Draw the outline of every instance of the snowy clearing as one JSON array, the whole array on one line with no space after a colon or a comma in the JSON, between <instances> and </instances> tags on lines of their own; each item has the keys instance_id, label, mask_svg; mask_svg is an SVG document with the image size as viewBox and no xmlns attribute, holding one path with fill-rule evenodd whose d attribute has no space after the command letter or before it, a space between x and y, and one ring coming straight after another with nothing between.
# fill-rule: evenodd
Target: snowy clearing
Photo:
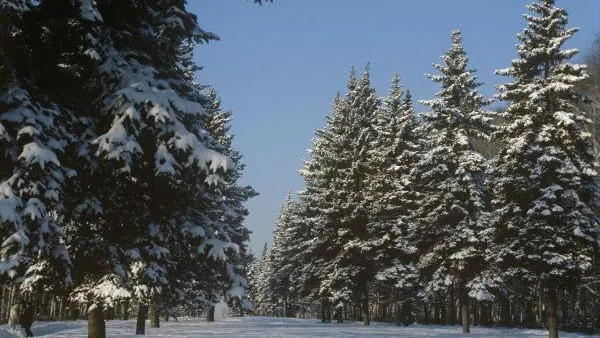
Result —
<instances>
[{"instance_id":1,"label":"snowy clearing","mask_svg":"<svg viewBox=\"0 0 600 338\"><path fill-rule=\"evenodd\" d=\"M278 338L307 337L351 337L355 338L372 337L451 337L468 337L472 338L489 337L507 337L524 338L547 337L547 331L540 330L485 328L473 327L471 335L462 335L460 326L415 325L407 327L401 327L385 323L374 323L370 326L364 327L359 323L323 324L316 320L261 317L246 317L242 318L226 318L212 323L208 323L201 319L193 318L184 318L177 321L161 322L161 328L154 329L149 327L149 322L146 323L146 337L150 338L157 337L232 337L243 338L247 337ZM59 337L82 338L87 337L87 321L72 321L68 322L35 322L32 330L36 337ZM114 320L107 322L107 337L135 337L135 321ZM592 336L581 334L560 332L560 338L600 338L600 334ZM0 338L13 338L18 336L9 332L7 326L3 325L0 328Z\"/></svg>"}]
</instances>

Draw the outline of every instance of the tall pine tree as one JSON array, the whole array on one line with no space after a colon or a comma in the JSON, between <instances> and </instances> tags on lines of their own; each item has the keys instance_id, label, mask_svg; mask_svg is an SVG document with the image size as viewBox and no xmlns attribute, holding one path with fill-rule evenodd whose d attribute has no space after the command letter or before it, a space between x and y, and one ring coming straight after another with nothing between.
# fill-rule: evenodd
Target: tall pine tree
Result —
<instances>
[{"instance_id":1,"label":"tall pine tree","mask_svg":"<svg viewBox=\"0 0 600 338\"><path fill-rule=\"evenodd\" d=\"M498 71L499 74L514 77L513 81L500 86L499 98L508 101L509 105L503 117L507 122L500 130L504 144L496 160L492 183L493 195L494 246L490 250L489 262L501 272L506 283L515 281L527 285L539 285L545 301L550 338L558 338L557 294L574 283L580 273L590 267L592 249L597 248L598 232L598 220L593 210L598 202L598 183L590 136L585 127L590 121L586 113L576 108L583 98L573 90L574 85L586 77L584 66L567 62L577 51L562 49L563 44L578 30L567 27L567 11L555 6L555 0L539 0L526 7L534 13L526 15L527 28L517 36L521 43L517 48L519 58L513 61L510 68Z\"/></svg>"},{"instance_id":2,"label":"tall pine tree","mask_svg":"<svg viewBox=\"0 0 600 338\"><path fill-rule=\"evenodd\" d=\"M416 237L420 254L419 266L426 281L428 294L435 296L448 296L451 305L447 320L452 323L455 317L453 295L459 294L464 333L469 332L469 316L467 290L466 286L481 267L483 254L478 235L480 227L477 220L484 207L483 188L483 175L486 168L483 156L475 151L472 142L473 138L485 136L488 128L483 108L487 102L476 90L480 85L468 66L468 59L462 45L461 31L455 30L452 34L452 47L442 57L443 64L434 65L440 74L427 76L433 81L441 84L441 89L432 100L421 102L432 110L422 115L424 122L423 127L426 134L425 149L422 158L413 170L412 180L419 188L421 195L419 206L416 210L412 232Z\"/></svg>"},{"instance_id":3,"label":"tall pine tree","mask_svg":"<svg viewBox=\"0 0 600 338\"><path fill-rule=\"evenodd\" d=\"M307 183L305 198L310 214L314 209L316 233L324 241L315 242L315 255L320 258L323 265L319 271L325 275L320 280L321 288L320 295L340 304L351 302L360 305L363 324L369 325L368 296L368 286L375 272L369 258L368 201L366 194L370 169L367 162L369 150L375 136L372 125L379 102L369 78L368 66L360 79L356 78L353 70L348 81L348 92L344 98L337 98L325 129L317 132L317 137L311 159L301 172Z\"/></svg>"},{"instance_id":4,"label":"tall pine tree","mask_svg":"<svg viewBox=\"0 0 600 338\"><path fill-rule=\"evenodd\" d=\"M391 292L397 305L395 321L412 324L412 302L419 285L419 277L415 262L416 249L409 239L407 218L416 205L415 191L410 187L409 174L418 159L419 135L415 130L418 126L410 92L403 92L398 74L395 73L388 96L383 99L383 105L377 112L374 127L377 136L373 144L369 161L373 169L369 185L370 211L369 230L372 241L373 253L372 259L378 268L376 278L385 285L391 286Z\"/></svg>"}]
</instances>

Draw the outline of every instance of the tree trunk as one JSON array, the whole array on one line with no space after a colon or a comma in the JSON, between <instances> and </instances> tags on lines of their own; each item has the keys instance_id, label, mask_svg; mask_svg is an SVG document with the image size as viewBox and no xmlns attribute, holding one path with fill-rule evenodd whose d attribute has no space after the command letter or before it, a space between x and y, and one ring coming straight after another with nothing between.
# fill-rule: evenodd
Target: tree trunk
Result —
<instances>
[{"instance_id":1,"label":"tree trunk","mask_svg":"<svg viewBox=\"0 0 600 338\"><path fill-rule=\"evenodd\" d=\"M440 307L439 303L435 303L437 304L433 304L433 319L432 317L431 323L436 324L440 324L439 317L440 319Z\"/></svg>"},{"instance_id":2,"label":"tree trunk","mask_svg":"<svg viewBox=\"0 0 600 338\"><path fill-rule=\"evenodd\" d=\"M526 327L531 328L535 327L536 317L536 315L534 309L534 305L529 302L527 302L525 312L525 325Z\"/></svg>"},{"instance_id":3,"label":"tree trunk","mask_svg":"<svg viewBox=\"0 0 600 338\"><path fill-rule=\"evenodd\" d=\"M425 302L423 305L423 323L424 325L428 325L430 322L429 308L427 303Z\"/></svg>"},{"instance_id":4,"label":"tree trunk","mask_svg":"<svg viewBox=\"0 0 600 338\"><path fill-rule=\"evenodd\" d=\"M536 327L543 327L543 323L548 320L546 319L548 318L544 318L544 312L545 308L544 307L543 290L540 282L538 286L538 298L536 323Z\"/></svg>"},{"instance_id":5,"label":"tree trunk","mask_svg":"<svg viewBox=\"0 0 600 338\"><path fill-rule=\"evenodd\" d=\"M290 300L286 298L285 303L285 309L284 316L287 318L292 318L294 317L294 313L293 309L294 307L292 302L290 302Z\"/></svg>"},{"instance_id":6,"label":"tree trunk","mask_svg":"<svg viewBox=\"0 0 600 338\"><path fill-rule=\"evenodd\" d=\"M413 323L414 320L412 314L412 300L411 298L407 298L404 303L403 308L402 306L403 314L403 326L407 326Z\"/></svg>"},{"instance_id":7,"label":"tree trunk","mask_svg":"<svg viewBox=\"0 0 600 338\"><path fill-rule=\"evenodd\" d=\"M129 320L129 302L127 301L126 300L123 304L123 319L125 320Z\"/></svg>"},{"instance_id":8,"label":"tree trunk","mask_svg":"<svg viewBox=\"0 0 600 338\"><path fill-rule=\"evenodd\" d=\"M560 317L563 324L563 325L569 323L570 320L569 315L570 315L569 308L570 292L566 290L564 290L562 296L561 298L560 296L561 302L561 312ZM571 306L572 309L575 306Z\"/></svg>"},{"instance_id":9,"label":"tree trunk","mask_svg":"<svg viewBox=\"0 0 600 338\"><path fill-rule=\"evenodd\" d=\"M459 296L460 298L461 322L462 320L462 332L465 333L470 333L469 312L469 300L467 291L465 287L461 286L459 290L460 294Z\"/></svg>"},{"instance_id":10,"label":"tree trunk","mask_svg":"<svg viewBox=\"0 0 600 338\"><path fill-rule=\"evenodd\" d=\"M381 306L380 293L381 292L377 291L376 306L375 317L375 321L380 321L380 308Z\"/></svg>"},{"instance_id":11,"label":"tree trunk","mask_svg":"<svg viewBox=\"0 0 600 338\"><path fill-rule=\"evenodd\" d=\"M91 310L88 310L88 338L106 338L106 334L104 317L103 313L102 308L99 304L93 304Z\"/></svg>"},{"instance_id":12,"label":"tree trunk","mask_svg":"<svg viewBox=\"0 0 600 338\"><path fill-rule=\"evenodd\" d=\"M146 315L148 311L148 307L144 304L140 303L138 305L138 309L136 327L136 335L145 335L145 325Z\"/></svg>"},{"instance_id":13,"label":"tree trunk","mask_svg":"<svg viewBox=\"0 0 600 338\"><path fill-rule=\"evenodd\" d=\"M438 324L443 325L447 323L448 322L447 317L448 317L447 298L449 297L445 296L443 296L439 304L440 312L440 317L438 323Z\"/></svg>"},{"instance_id":14,"label":"tree trunk","mask_svg":"<svg viewBox=\"0 0 600 338\"><path fill-rule=\"evenodd\" d=\"M456 314L455 295L455 291L454 286L450 286L449 288L448 301L448 305L447 324L450 325L455 325L456 323Z\"/></svg>"},{"instance_id":15,"label":"tree trunk","mask_svg":"<svg viewBox=\"0 0 600 338\"><path fill-rule=\"evenodd\" d=\"M486 302L479 302L479 325L484 326L491 326L492 324L492 319L491 312L490 314L491 309L488 303Z\"/></svg>"},{"instance_id":16,"label":"tree trunk","mask_svg":"<svg viewBox=\"0 0 600 338\"><path fill-rule=\"evenodd\" d=\"M370 325L369 310L369 301L367 291L365 290L362 297L361 306L361 313L362 321L363 325Z\"/></svg>"},{"instance_id":17,"label":"tree trunk","mask_svg":"<svg viewBox=\"0 0 600 338\"><path fill-rule=\"evenodd\" d=\"M321 314L321 322L323 323L327 322L327 313L326 315L327 309L327 303L328 301L326 297L322 297L321 300L321 306L320 310Z\"/></svg>"},{"instance_id":18,"label":"tree trunk","mask_svg":"<svg viewBox=\"0 0 600 338\"><path fill-rule=\"evenodd\" d=\"M206 321L209 322L214 322L215 320L215 308L213 305L209 305L206 315Z\"/></svg>"},{"instance_id":19,"label":"tree trunk","mask_svg":"<svg viewBox=\"0 0 600 338\"><path fill-rule=\"evenodd\" d=\"M557 290L553 288L548 289L547 302L547 322L548 328L549 338L558 338L558 327L557 304Z\"/></svg>"},{"instance_id":20,"label":"tree trunk","mask_svg":"<svg viewBox=\"0 0 600 338\"><path fill-rule=\"evenodd\" d=\"M0 305L0 323L4 323L5 318L7 318L8 309L8 305L7 301L9 293L8 292L7 288L3 284L2 287L2 297Z\"/></svg>"},{"instance_id":21,"label":"tree trunk","mask_svg":"<svg viewBox=\"0 0 600 338\"><path fill-rule=\"evenodd\" d=\"M160 320L158 311L158 307L157 303L154 301L150 304L149 311L150 327L153 328L159 328L160 326Z\"/></svg>"},{"instance_id":22,"label":"tree trunk","mask_svg":"<svg viewBox=\"0 0 600 338\"><path fill-rule=\"evenodd\" d=\"M510 310L510 300L508 296L506 295L501 298L501 325L507 327L511 325L512 325L511 315Z\"/></svg>"},{"instance_id":23,"label":"tree trunk","mask_svg":"<svg viewBox=\"0 0 600 338\"><path fill-rule=\"evenodd\" d=\"M394 321L396 325L401 325L402 323L403 313L403 309L401 304L399 298L398 298L395 303L395 308L394 317L395 317Z\"/></svg>"}]
</instances>

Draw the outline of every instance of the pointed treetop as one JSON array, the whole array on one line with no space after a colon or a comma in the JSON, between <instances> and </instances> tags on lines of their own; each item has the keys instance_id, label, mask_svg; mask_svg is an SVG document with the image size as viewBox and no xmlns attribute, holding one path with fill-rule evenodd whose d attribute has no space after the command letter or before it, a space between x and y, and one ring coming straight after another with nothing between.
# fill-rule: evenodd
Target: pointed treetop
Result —
<instances>
[{"instance_id":1,"label":"pointed treetop","mask_svg":"<svg viewBox=\"0 0 600 338\"><path fill-rule=\"evenodd\" d=\"M354 65L352 65L349 77L347 83L347 87L350 88L354 88L354 85L355 87L357 81L356 74L356 70ZM338 94L339 96L339 92L338 90Z\"/></svg>"},{"instance_id":2,"label":"pointed treetop","mask_svg":"<svg viewBox=\"0 0 600 338\"><path fill-rule=\"evenodd\" d=\"M363 73L363 75L362 80L368 82L370 77L370 62L367 62L367 63L364 68Z\"/></svg>"},{"instance_id":3,"label":"pointed treetop","mask_svg":"<svg viewBox=\"0 0 600 338\"><path fill-rule=\"evenodd\" d=\"M388 112L393 114L399 109L402 104L403 98L403 94L402 85L400 80L400 76L398 72L395 72L393 76L391 85L389 91L388 96L383 99L385 105Z\"/></svg>"},{"instance_id":4,"label":"pointed treetop","mask_svg":"<svg viewBox=\"0 0 600 338\"><path fill-rule=\"evenodd\" d=\"M410 90L411 89L407 89L405 93L404 99L404 103L412 105L412 94Z\"/></svg>"},{"instance_id":5,"label":"pointed treetop","mask_svg":"<svg viewBox=\"0 0 600 338\"><path fill-rule=\"evenodd\" d=\"M402 95L402 91L401 89L402 87L399 73L395 72L393 75L392 79L392 83L390 87L389 94L390 97L398 97L398 98Z\"/></svg>"},{"instance_id":6,"label":"pointed treetop","mask_svg":"<svg viewBox=\"0 0 600 338\"><path fill-rule=\"evenodd\" d=\"M451 32L452 40L452 44L455 45L462 45L462 34L460 29L455 29Z\"/></svg>"},{"instance_id":7,"label":"pointed treetop","mask_svg":"<svg viewBox=\"0 0 600 338\"><path fill-rule=\"evenodd\" d=\"M261 257L265 257L268 252L268 243L266 242L265 241L261 255Z\"/></svg>"}]
</instances>

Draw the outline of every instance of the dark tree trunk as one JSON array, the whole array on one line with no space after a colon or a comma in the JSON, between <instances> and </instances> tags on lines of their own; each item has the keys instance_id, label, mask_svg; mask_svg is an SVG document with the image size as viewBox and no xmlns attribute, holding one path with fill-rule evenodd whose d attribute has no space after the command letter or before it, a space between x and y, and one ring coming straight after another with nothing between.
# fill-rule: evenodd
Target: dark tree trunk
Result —
<instances>
[{"instance_id":1,"label":"dark tree trunk","mask_svg":"<svg viewBox=\"0 0 600 338\"><path fill-rule=\"evenodd\" d=\"M448 313L446 305L447 303L447 297L443 297L438 305L440 310L440 316L438 320L438 324L443 324L447 323L447 317Z\"/></svg>"},{"instance_id":2,"label":"dark tree trunk","mask_svg":"<svg viewBox=\"0 0 600 338\"><path fill-rule=\"evenodd\" d=\"M399 296L395 303L394 322L397 324L395 325L400 325L402 324L403 314L403 308L399 298Z\"/></svg>"},{"instance_id":3,"label":"dark tree trunk","mask_svg":"<svg viewBox=\"0 0 600 338\"><path fill-rule=\"evenodd\" d=\"M455 294L455 290L453 286L450 286L449 290L448 299L448 306L447 321L448 325L455 325L456 323L456 313Z\"/></svg>"},{"instance_id":4,"label":"dark tree trunk","mask_svg":"<svg viewBox=\"0 0 600 338\"><path fill-rule=\"evenodd\" d=\"M545 313L543 312L547 309L544 308L543 290L540 282L540 284L538 288L538 295L536 323L536 327L543 327L543 323L547 322L547 318L545 318Z\"/></svg>"},{"instance_id":5,"label":"dark tree trunk","mask_svg":"<svg viewBox=\"0 0 600 338\"><path fill-rule=\"evenodd\" d=\"M123 319L125 320L129 320L129 303L127 300L123 305Z\"/></svg>"},{"instance_id":6,"label":"dark tree trunk","mask_svg":"<svg viewBox=\"0 0 600 338\"><path fill-rule=\"evenodd\" d=\"M510 300L508 296L504 296L502 297L501 298L501 325L506 327L512 325L511 321L510 304Z\"/></svg>"},{"instance_id":7,"label":"dark tree trunk","mask_svg":"<svg viewBox=\"0 0 600 338\"><path fill-rule=\"evenodd\" d=\"M428 325L430 322L429 308L427 303L425 301L423 304L423 324Z\"/></svg>"},{"instance_id":8,"label":"dark tree trunk","mask_svg":"<svg viewBox=\"0 0 600 338\"><path fill-rule=\"evenodd\" d=\"M380 317L381 303L380 297L380 293L378 290L377 295L376 302L375 307L376 305L375 312L375 321L380 321L381 315Z\"/></svg>"},{"instance_id":9,"label":"dark tree trunk","mask_svg":"<svg viewBox=\"0 0 600 338\"><path fill-rule=\"evenodd\" d=\"M402 325L407 326L413 323L414 319L412 313L412 300L411 298L407 298L404 302L403 307L402 305L403 319Z\"/></svg>"},{"instance_id":10,"label":"dark tree trunk","mask_svg":"<svg viewBox=\"0 0 600 338\"><path fill-rule=\"evenodd\" d=\"M464 333L470 333L470 325L469 320L470 322L469 313L469 299L468 295L467 290L464 286L460 285L462 286L459 288L460 306L461 313L462 331Z\"/></svg>"},{"instance_id":11,"label":"dark tree trunk","mask_svg":"<svg viewBox=\"0 0 600 338\"><path fill-rule=\"evenodd\" d=\"M106 334L104 317L102 307L96 304L92 310L88 311L88 338L106 338Z\"/></svg>"},{"instance_id":12,"label":"dark tree trunk","mask_svg":"<svg viewBox=\"0 0 600 338\"><path fill-rule=\"evenodd\" d=\"M560 321L564 324L570 323L569 302L571 294L568 290L564 290L560 299L561 308ZM572 309L575 306L571 306Z\"/></svg>"},{"instance_id":13,"label":"dark tree trunk","mask_svg":"<svg viewBox=\"0 0 600 338\"><path fill-rule=\"evenodd\" d=\"M322 297L321 300L321 305L320 309L321 315L321 322L325 323L326 321L327 323L327 313L326 315L327 309L327 305L328 301L326 297Z\"/></svg>"},{"instance_id":14,"label":"dark tree trunk","mask_svg":"<svg viewBox=\"0 0 600 338\"><path fill-rule=\"evenodd\" d=\"M148 311L148 307L144 304L139 303L138 306L137 318L136 327L136 335L145 335L145 325L146 315Z\"/></svg>"},{"instance_id":15,"label":"dark tree trunk","mask_svg":"<svg viewBox=\"0 0 600 338\"><path fill-rule=\"evenodd\" d=\"M150 327L153 328L159 328L160 326L160 321L158 309L158 306L156 302L152 302L150 305L149 311Z\"/></svg>"},{"instance_id":16,"label":"dark tree trunk","mask_svg":"<svg viewBox=\"0 0 600 338\"><path fill-rule=\"evenodd\" d=\"M534 309L534 305L530 303L532 302L527 302L525 312L525 326L529 328L532 328L536 326L536 315Z\"/></svg>"},{"instance_id":17,"label":"dark tree trunk","mask_svg":"<svg viewBox=\"0 0 600 338\"><path fill-rule=\"evenodd\" d=\"M294 312L295 307L293 302L291 302L288 300L286 300L285 317L290 318L291 318L295 317Z\"/></svg>"},{"instance_id":18,"label":"dark tree trunk","mask_svg":"<svg viewBox=\"0 0 600 338\"><path fill-rule=\"evenodd\" d=\"M549 338L558 338L558 327L557 304L557 291L553 288L549 288L547 296L547 322L548 328Z\"/></svg>"},{"instance_id":19,"label":"dark tree trunk","mask_svg":"<svg viewBox=\"0 0 600 338\"><path fill-rule=\"evenodd\" d=\"M434 304L433 307L433 317L431 321L434 324L440 324L439 317L440 319L440 305L438 304Z\"/></svg>"},{"instance_id":20,"label":"dark tree trunk","mask_svg":"<svg viewBox=\"0 0 600 338\"><path fill-rule=\"evenodd\" d=\"M335 318L337 323L343 323L343 307L341 304L335 307Z\"/></svg>"},{"instance_id":21,"label":"dark tree trunk","mask_svg":"<svg viewBox=\"0 0 600 338\"><path fill-rule=\"evenodd\" d=\"M479 306L480 302L478 301L474 301L473 305L472 303L471 305L473 316L473 323L471 323L475 326L480 326L480 325Z\"/></svg>"},{"instance_id":22,"label":"dark tree trunk","mask_svg":"<svg viewBox=\"0 0 600 338\"><path fill-rule=\"evenodd\" d=\"M491 315L490 311L491 309L488 303L484 301L485 302L480 302L480 325L485 326L491 326Z\"/></svg>"},{"instance_id":23,"label":"dark tree trunk","mask_svg":"<svg viewBox=\"0 0 600 338\"><path fill-rule=\"evenodd\" d=\"M215 308L213 305L209 305L206 315L206 321L209 322L214 322L215 320Z\"/></svg>"},{"instance_id":24,"label":"dark tree trunk","mask_svg":"<svg viewBox=\"0 0 600 338\"><path fill-rule=\"evenodd\" d=\"M361 302L361 313L362 321L363 325L370 325L369 310L369 301L367 291L364 291Z\"/></svg>"}]
</instances>

